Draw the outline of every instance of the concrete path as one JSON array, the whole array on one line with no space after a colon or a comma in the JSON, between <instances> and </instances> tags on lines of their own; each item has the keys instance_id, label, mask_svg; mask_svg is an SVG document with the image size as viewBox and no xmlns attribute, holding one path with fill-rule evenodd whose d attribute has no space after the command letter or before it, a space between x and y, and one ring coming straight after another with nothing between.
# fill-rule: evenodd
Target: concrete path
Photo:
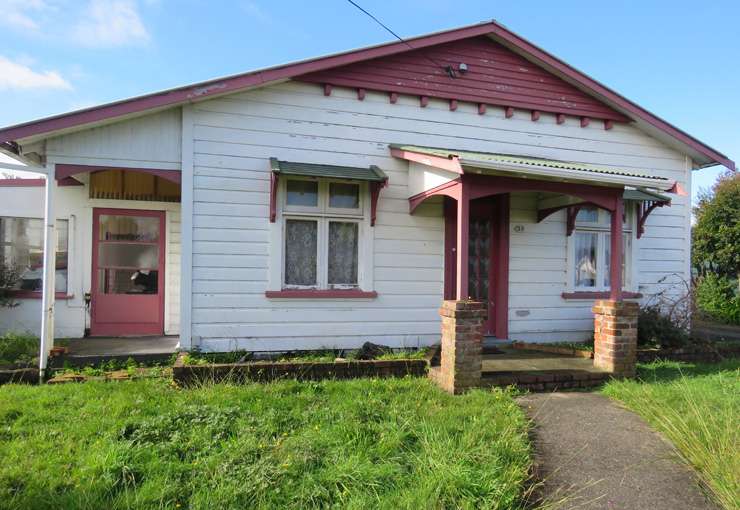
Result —
<instances>
[{"instance_id":1,"label":"concrete path","mask_svg":"<svg viewBox=\"0 0 740 510\"><path fill-rule=\"evenodd\" d=\"M536 476L544 482L537 495L549 501L566 500L554 508L567 509L652 510L717 509L705 497L696 480L695 474L677 459L671 445L649 427L641 418L601 395L590 393L556 393L530 394L522 397L518 400L534 423Z\"/></svg>"}]
</instances>

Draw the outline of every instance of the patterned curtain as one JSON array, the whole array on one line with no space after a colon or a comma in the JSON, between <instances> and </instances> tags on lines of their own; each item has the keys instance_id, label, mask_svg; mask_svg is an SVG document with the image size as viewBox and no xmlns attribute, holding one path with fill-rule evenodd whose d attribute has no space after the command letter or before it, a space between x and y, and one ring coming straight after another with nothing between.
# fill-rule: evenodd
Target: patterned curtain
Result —
<instances>
[{"instance_id":1,"label":"patterned curtain","mask_svg":"<svg viewBox=\"0 0 740 510\"><path fill-rule=\"evenodd\" d=\"M318 225L316 221L298 220L287 220L285 238L285 284L290 285L311 286L317 284L317 237Z\"/></svg>"},{"instance_id":2,"label":"patterned curtain","mask_svg":"<svg viewBox=\"0 0 740 510\"><path fill-rule=\"evenodd\" d=\"M357 285L358 279L358 224L353 222L329 222L328 270L328 283L331 285Z\"/></svg>"}]
</instances>

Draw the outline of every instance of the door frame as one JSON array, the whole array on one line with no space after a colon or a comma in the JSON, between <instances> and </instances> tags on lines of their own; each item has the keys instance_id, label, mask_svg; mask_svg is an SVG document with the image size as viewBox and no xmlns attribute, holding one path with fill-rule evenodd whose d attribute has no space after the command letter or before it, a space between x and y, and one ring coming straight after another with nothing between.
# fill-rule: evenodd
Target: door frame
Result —
<instances>
[{"instance_id":1,"label":"door frame","mask_svg":"<svg viewBox=\"0 0 740 510\"><path fill-rule=\"evenodd\" d=\"M167 263L166 237L167 225L166 210L136 209L93 207L92 222L92 250L91 273L91 294L92 298L90 310L90 336L164 336L165 299L166 290L165 285L165 274ZM156 217L160 222L160 231L158 246L160 256L157 282L159 298L159 313L156 333L146 334L119 332L110 333L95 331L96 313L95 297L97 292L99 282L98 278L98 264L99 220L100 216L105 214L123 216ZM125 328L125 323L114 323L118 326L122 324Z\"/></svg>"},{"instance_id":2,"label":"door frame","mask_svg":"<svg viewBox=\"0 0 740 510\"><path fill-rule=\"evenodd\" d=\"M468 212L471 217L491 214L491 255L489 277L489 297L490 301L488 322L495 337L499 339L508 339L509 262L509 251L510 193L505 193L472 200ZM453 198L445 197L444 208L445 239L444 244L444 300L456 300L456 282L457 276L456 263L457 203Z\"/></svg>"}]
</instances>

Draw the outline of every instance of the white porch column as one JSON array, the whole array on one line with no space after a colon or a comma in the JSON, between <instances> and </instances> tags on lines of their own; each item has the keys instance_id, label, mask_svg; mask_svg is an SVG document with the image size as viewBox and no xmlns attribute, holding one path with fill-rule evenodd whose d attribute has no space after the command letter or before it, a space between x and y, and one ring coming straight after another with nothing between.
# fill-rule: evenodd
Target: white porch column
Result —
<instances>
[{"instance_id":1,"label":"white porch column","mask_svg":"<svg viewBox=\"0 0 740 510\"><path fill-rule=\"evenodd\" d=\"M193 349L192 332L192 260L193 238L193 205L194 167L193 158L194 154L193 137L193 111L191 105L183 105L182 110L181 197L181 253L180 308L180 340L178 346L179 350L189 350Z\"/></svg>"},{"instance_id":2,"label":"white porch column","mask_svg":"<svg viewBox=\"0 0 740 510\"><path fill-rule=\"evenodd\" d=\"M46 164L45 204L44 223L44 246L41 319L39 367L40 373L40 378L43 378L47 365L49 350L53 347L54 337L55 276L57 238L55 209L54 198L57 185L55 177L55 164Z\"/></svg>"}]
</instances>

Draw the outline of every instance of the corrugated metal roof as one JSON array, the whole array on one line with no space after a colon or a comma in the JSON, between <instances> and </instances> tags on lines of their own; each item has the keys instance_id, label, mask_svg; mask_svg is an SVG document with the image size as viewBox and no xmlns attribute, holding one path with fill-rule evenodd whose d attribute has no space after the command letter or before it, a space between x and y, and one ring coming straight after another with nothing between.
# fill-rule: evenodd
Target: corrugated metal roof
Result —
<instances>
[{"instance_id":1,"label":"corrugated metal roof","mask_svg":"<svg viewBox=\"0 0 740 510\"><path fill-rule=\"evenodd\" d=\"M646 174L642 174L629 170L556 160L512 155L480 152L464 151L408 145L393 145L391 147L406 151L431 155L446 158L458 157L462 165L475 166L475 162L510 164L579 171L593 173L668 181L666 178Z\"/></svg>"},{"instance_id":2,"label":"corrugated metal roof","mask_svg":"<svg viewBox=\"0 0 740 510\"><path fill-rule=\"evenodd\" d=\"M623 198L627 200L662 202L670 202L671 198L655 191L644 188L628 189L630 188L624 190Z\"/></svg>"},{"instance_id":3,"label":"corrugated metal roof","mask_svg":"<svg viewBox=\"0 0 740 510\"><path fill-rule=\"evenodd\" d=\"M387 175L379 168L373 165L367 168L304 163L296 162L279 161L275 158L271 158L272 171L278 174L325 178L379 182L387 181Z\"/></svg>"}]
</instances>

